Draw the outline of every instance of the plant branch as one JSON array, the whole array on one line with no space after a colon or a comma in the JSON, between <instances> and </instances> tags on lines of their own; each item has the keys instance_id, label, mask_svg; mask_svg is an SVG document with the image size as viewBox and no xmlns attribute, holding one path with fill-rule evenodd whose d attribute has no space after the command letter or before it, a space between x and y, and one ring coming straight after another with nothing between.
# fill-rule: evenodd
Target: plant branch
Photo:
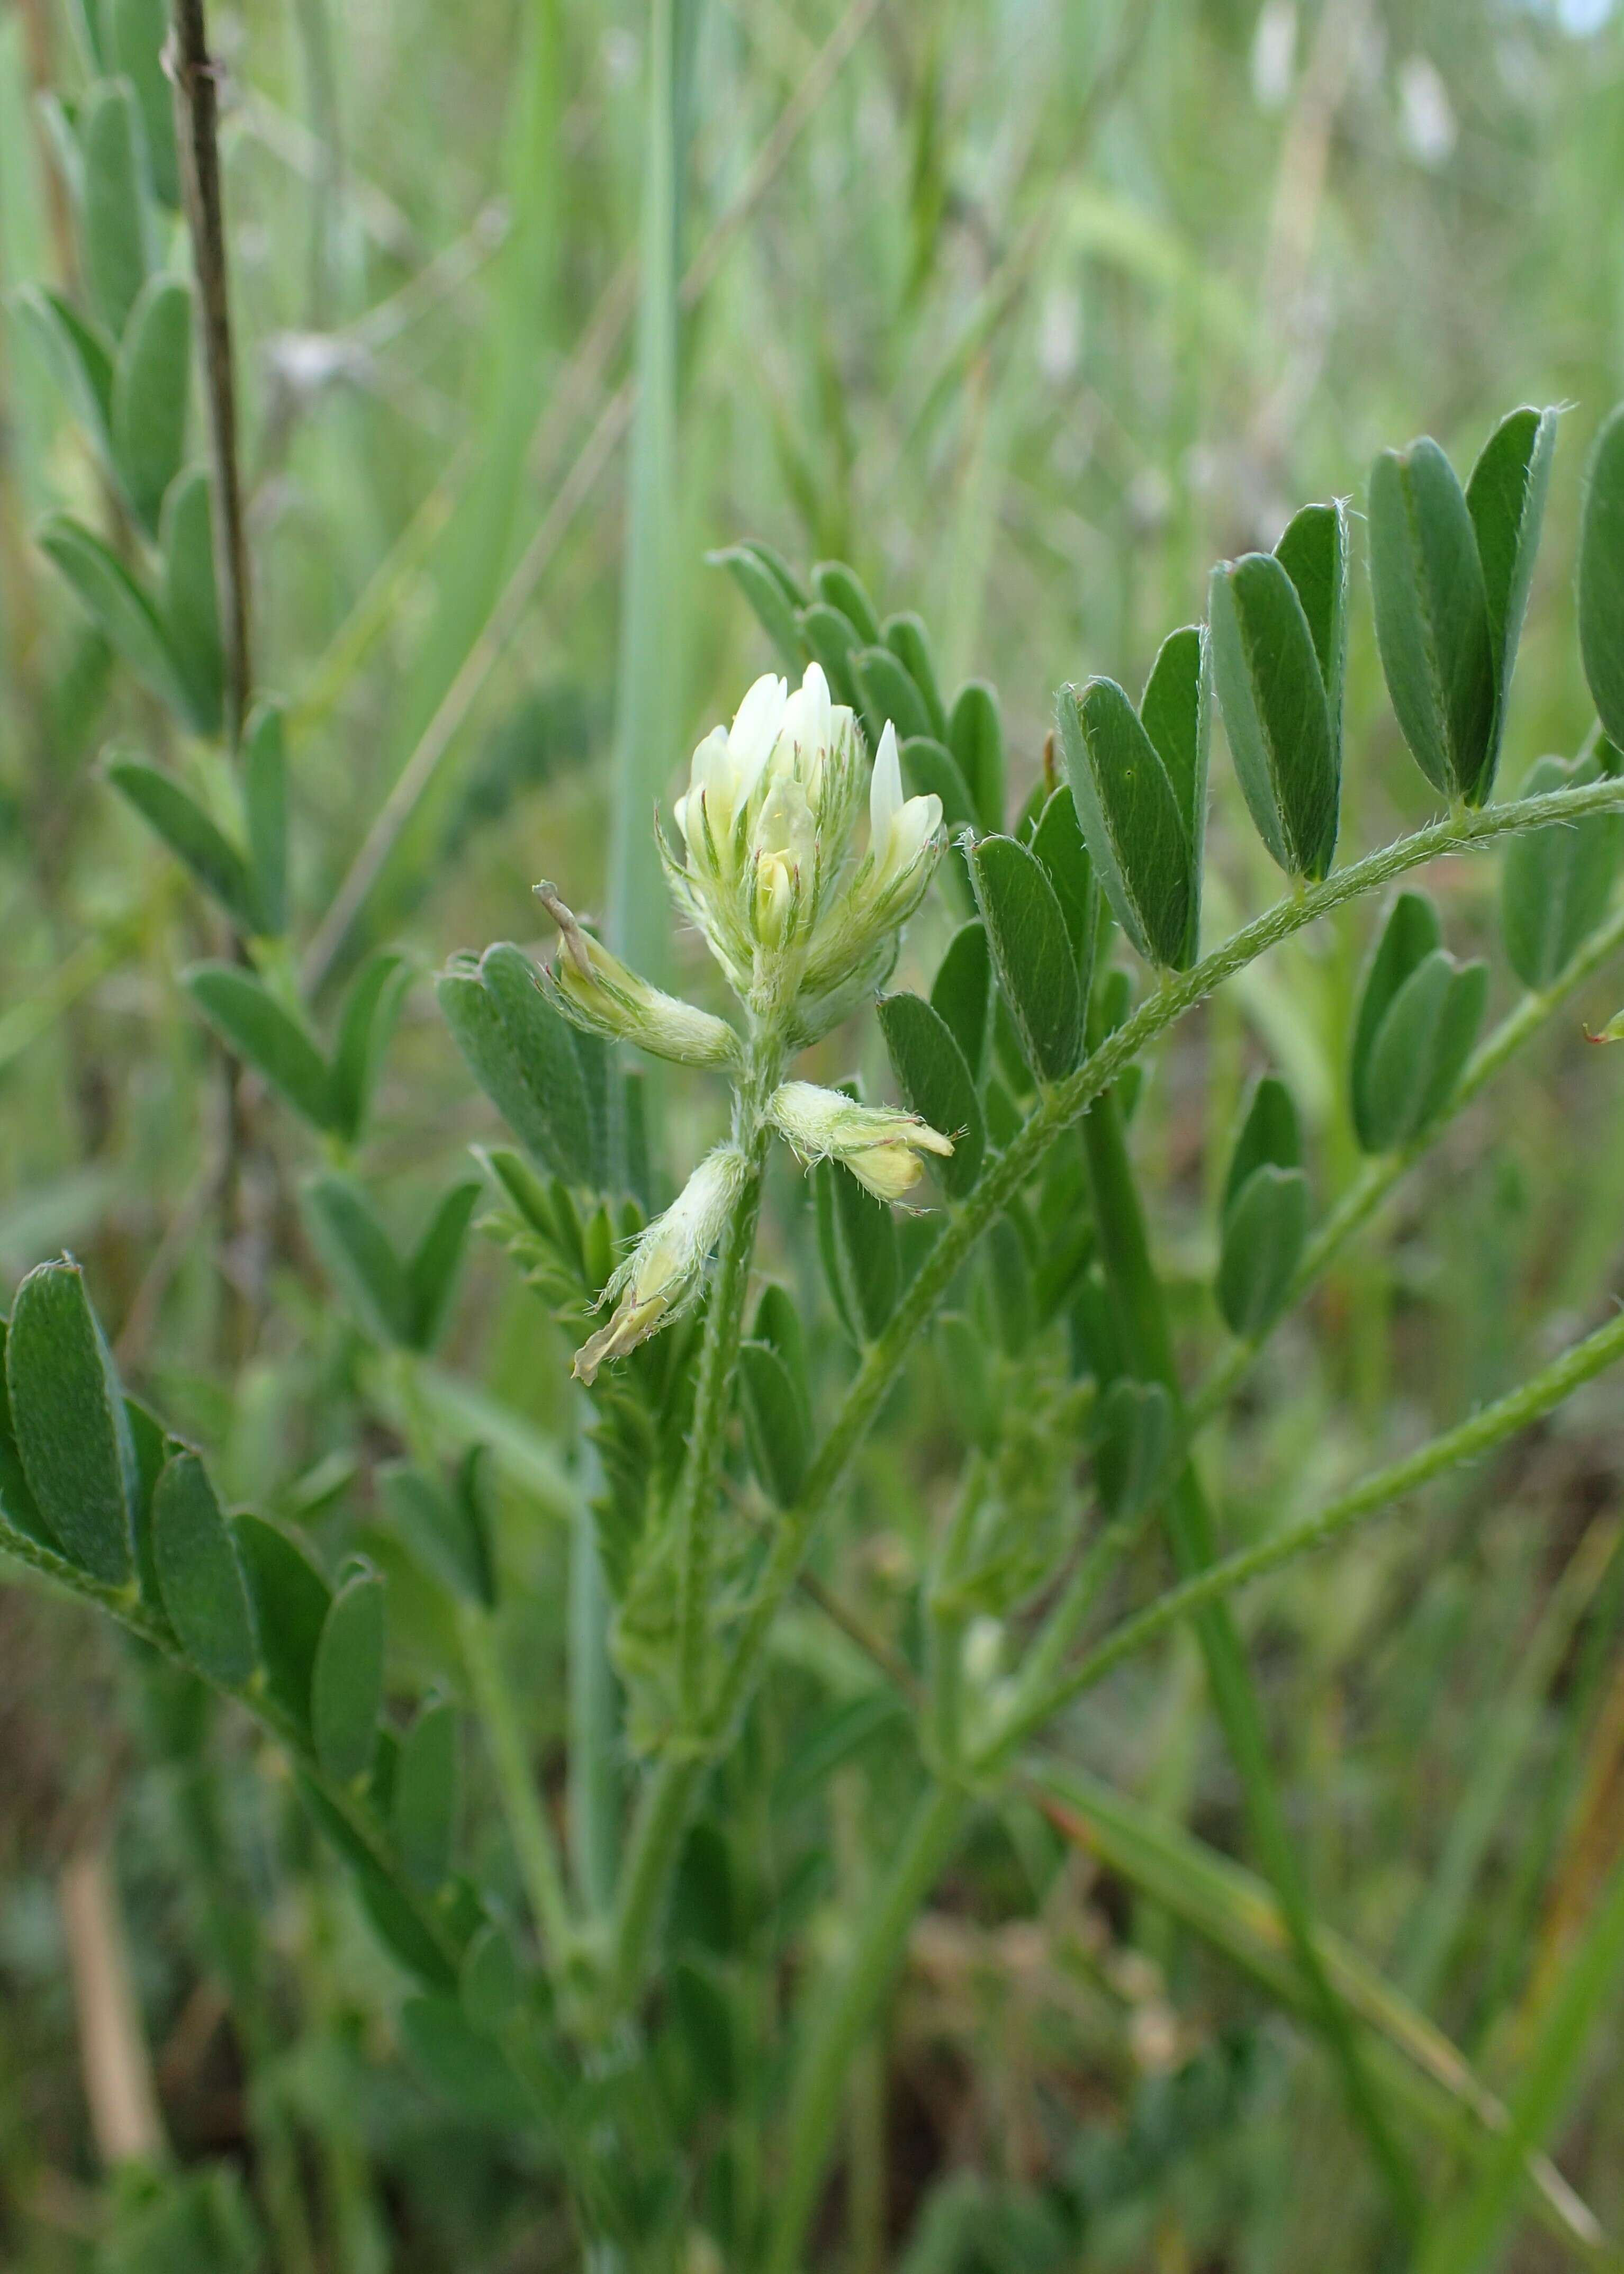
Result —
<instances>
[{"instance_id":1,"label":"plant branch","mask_svg":"<svg viewBox=\"0 0 1624 2274\"><path fill-rule=\"evenodd\" d=\"M1624 1357L1623 1312L1505 1397L1399 1461L1384 1467L1310 1515L1280 1529L1265 1540L1220 1559L1123 1622L999 1736L996 1750L1000 1758L1037 1732L1057 1712L1124 1660L1199 1609L1333 1540L1348 1528L1461 1464L1482 1457L1548 1413L1584 1384Z\"/></svg>"},{"instance_id":2,"label":"plant branch","mask_svg":"<svg viewBox=\"0 0 1624 2274\"><path fill-rule=\"evenodd\" d=\"M217 133L219 69L208 53L204 0L173 0L172 32L166 55L174 92L185 206L201 306L205 371L215 486L215 560L225 637L229 734L233 749L239 743L252 695L249 567L240 475L226 244Z\"/></svg>"},{"instance_id":3,"label":"plant branch","mask_svg":"<svg viewBox=\"0 0 1624 2274\"><path fill-rule=\"evenodd\" d=\"M1280 901L1184 973L1173 975L1069 1076L1044 1090L1036 1107L1008 1148L992 1159L969 1195L947 1211L944 1231L905 1291L889 1323L865 1353L810 1469L799 1501L786 1512L734 1640L733 1653L707 1727L707 1758L724 1752L758 1678L771 1627L808 1551L819 1521L913 1345L981 1235L1034 1172L1058 1136L1158 1037L1237 972L1337 907L1420 866L1514 833L1624 807L1624 779L1609 779L1481 809L1461 809ZM637 1867L624 1891L618 1924L614 1994L633 2000L640 1989L666 1874L672 1869L699 1765L687 1760L662 1765L645 1788L634 1835Z\"/></svg>"},{"instance_id":4,"label":"plant branch","mask_svg":"<svg viewBox=\"0 0 1624 2274\"><path fill-rule=\"evenodd\" d=\"M575 1935L556 1841L539 1794L500 1657L492 1619L482 1608L467 1604L460 1612L459 1632L472 1695L484 1727L502 1807L529 1906L543 1940L550 1970L558 1976L568 1960Z\"/></svg>"}]
</instances>

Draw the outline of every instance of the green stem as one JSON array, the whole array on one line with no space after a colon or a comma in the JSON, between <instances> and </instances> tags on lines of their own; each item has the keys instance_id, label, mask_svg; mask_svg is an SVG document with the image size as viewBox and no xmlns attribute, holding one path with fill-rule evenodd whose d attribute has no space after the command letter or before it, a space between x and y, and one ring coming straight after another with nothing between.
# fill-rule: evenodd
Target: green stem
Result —
<instances>
[{"instance_id":1,"label":"green stem","mask_svg":"<svg viewBox=\"0 0 1624 2274\"><path fill-rule=\"evenodd\" d=\"M1583 1385L1624 1357L1624 1314L1619 1315L1497 1402L1291 1525L1285 1525L1264 1540L1214 1562L1114 1628L1105 1639L1004 1727L996 1743L1000 1757L1032 1736L1075 1698L1183 1620L1214 1606L1238 1588L1327 1543L1365 1517L1372 1515L1455 1466L1484 1456L1552 1411Z\"/></svg>"},{"instance_id":2,"label":"green stem","mask_svg":"<svg viewBox=\"0 0 1624 2274\"><path fill-rule=\"evenodd\" d=\"M748 1282L759 1218L764 1133L757 1133L750 1146L748 1176L721 1240L709 1294L690 1436L679 1492L675 1522L681 1554L679 1606L680 1714L685 1732L697 1729L703 1718L709 1634L710 1590L721 1452L733 1398Z\"/></svg>"},{"instance_id":3,"label":"green stem","mask_svg":"<svg viewBox=\"0 0 1624 2274\"><path fill-rule=\"evenodd\" d=\"M1008 1148L992 1159L969 1195L947 1212L944 1228L881 1334L868 1347L810 1469L800 1499L786 1515L740 1628L705 1736L709 1758L725 1751L759 1675L772 1625L809 1549L816 1525L913 1345L983 1232L1034 1172L1056 1139L1154 1040L1237 972L1342 905L1417 867L1510 834L1624 807L1624 779L1606 779L1479 810L1460 810L1281 900L1184 973L1173 975L1065 1080L1045 1088L1035 1109ZM642 1982L647 1953L631 1948L625 1937L658 1918L663 1876L673 1867L687 1803L675 1806L664 1787L688 1773L686 1764L660 1770L644 1796L640 1841L658 1824L670 1826L667 1853L641 1849L638 1871L658 1884L621 1908L615 1976L623 1991Z\"/></svg>"},{"instance_id":4,"label":"green stem","mask_svg":"<svg viewBox=\"0 0 1624 2274\"><path fill-rule=\"evenodd\" d=\"M971 1803L962 1792L950 1785L932 1785L921 1797L896 1855L887 1883L868 1910L860 1938L832 1997L816 2002L817 2019L802 2050L792 2092L788 2131L788 2164L778 2192L777 2214L763 2274L797 2274L807 2228L819 2198L826 2160L837 2130L846 2075L897 1969L910 1927L961 1835Z\"/></svg>"},{"instance_id":5,"label":"green stem","mask_svg":"<svg viewBox=\"0 0 1624 2274\"><path fill-rule=\"evenodd\" d=\"M612 2022L632 2008L641 1992L670 1877L692 1805L707 1765L692 1755L665 1759L653 1770L643 1790L620 1880L605 2022Z\"/></svg>"},{"instance_id":6,"label":"green stem","mask_svg":"<svg viewBox=\"0 0 1624 2274\"><path fill-rule=\"evenodd\" d=\"M472 1694L486 1737L499 1796L530 1909L555 1976L569 1957L575 1933L555 1837L539 1794L491 1615L470 1603L461 1608L459 1617L460 1638Z\"/></svg>"},{"instance_id":7,"label":"green stem","mask_svg":"<svg viewBox=\"0 0 1624 2274\"><path fill-rule=\"evenodd\" d=\"M1416 2182L1374 2091L1346 2011L1320 1962L1311 1909L1268 1755L1262 1711L1238 1633L1223 1600L1212 1598L1192 1614L1214 1700L1243 1788L1253 1838L1268 1876L1274 1882L1313 2008L1342 2073L1344 2091L1407 2226L1414 2229L1421 2209ZM1090 1107L1082 1123L1097 1236L1126 1360L1139 1379L1162 1382L1181 1414L1181 1392L1162 1291L1152 1261L1138 1190L1114 1099L1105 1095ZM1196 1470L1186 1458L1162 1510L1174 1560L1188 1581L1216 1561L1214 1520Z\"/></svg>"}]
</instances>

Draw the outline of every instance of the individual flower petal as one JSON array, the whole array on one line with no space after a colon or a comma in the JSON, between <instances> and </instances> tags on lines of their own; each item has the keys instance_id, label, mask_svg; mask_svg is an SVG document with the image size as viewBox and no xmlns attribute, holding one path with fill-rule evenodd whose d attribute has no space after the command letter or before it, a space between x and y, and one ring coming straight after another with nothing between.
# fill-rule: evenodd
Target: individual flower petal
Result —
<instances>
[{"instance_id":1,"label":"individual flower petal","mask_svg":"<svg viewBox=\"0 0 1624 2274\"><path fill-rule=\"evenodd\" d=\"M732 809L736 813L751 797L779 736L787 699L787 684L784 679L770 673L754 682L739 707L726 741L733 779Z\"/></svg>"},{"instance_id":2,"label":"individual flower petal","mask_svg":"<svg viewBox=\"0 0 1624 2274\"><path fill-rule=\"evenodd\" d=\"M877 860L889 838L891 824L904 804L897 737L893 724L888 720L882 733L874 764L870 787L870 824L871 847Z\"/></svg>"}]
</instances>

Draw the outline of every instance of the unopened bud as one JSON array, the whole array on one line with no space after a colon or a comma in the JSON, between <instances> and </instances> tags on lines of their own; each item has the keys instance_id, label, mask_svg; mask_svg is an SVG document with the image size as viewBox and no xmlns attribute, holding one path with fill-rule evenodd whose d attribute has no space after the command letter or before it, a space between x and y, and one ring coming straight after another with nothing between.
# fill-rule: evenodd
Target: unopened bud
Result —
<instances>
[{"instance_id":1,"label":"unopened bud","mask_svg":"<svg viewBox=\"0 0 1624 2274\"><path fill-rule=\"evenodd\" d=\"M744 1156L736 1147L718 1147L701 1163L673 1205L648 1225L605 1290L603 1300L614 1299L615 1306L607 1325L593 1335L575 1355L574 1374L590 1387L605 1361L625 1355L658 1331L697 1298L709 1256L724 1231L749 1171Z\"/></svg>"},{"instance_id":2,"label":"unopened bud","mask_svg":"<svg viewBox=\"0 0 1624 2274\"><path fill-rule=\"evenodd\" d=\"M651 986L587 932L549 882L535 886L537 895L558 925L560 936L559 953L547 975L554 999L575 1025L606 1037L629 1041L650 1054L682 1064L708 1066L733 1066L741 1062L741 1046L735 1031L722 1020Z\"/></svg>"},{"instance_id":3,"label":"unopened bud","mask_svg":"<svg viewBox=\"0 0 1624 2274\"><path fill-rule=\"evenodd\" d=\"M805 1163L830 1157L841 1161L876 1197L889 1201L899 1201L918 1183L923 1170L922 1155L951 1156L953 1142L916 1115L899 1110L863 1107L841 1093L797 1080L780 1085L768 1103L767 1116Z\"/></svg>"}]
</instances>

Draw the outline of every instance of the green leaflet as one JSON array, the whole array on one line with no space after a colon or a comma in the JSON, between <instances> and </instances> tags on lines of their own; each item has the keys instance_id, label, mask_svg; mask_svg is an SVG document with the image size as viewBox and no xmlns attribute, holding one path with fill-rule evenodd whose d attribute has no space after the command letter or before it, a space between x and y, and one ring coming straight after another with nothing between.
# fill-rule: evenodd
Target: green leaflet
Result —
<instances>
[{"instance_id":1,"label":"green leaflet","mask_svg":"<svg viewBox=\"0 0 1624 2274\"><path fill-rule=\"evenodd\" d=\"M851 662L872 748L876 747L885 723L893 723L899 742L934 738L933 722L929 708L908 671L888 646L877 644L856 650Z\"/></svg>"},{"instance_id":2,"label":"green leaflet","mask_svg":"<svg viewBox=\"0 0 1624 2274\"><path fill-rule=\"evenodd\" d=\"M1577 823L1529 832L1512 839L1501 860L1501 928L1507 959L1518 978L1530 989L1541 990L1556 981L1607 913L1624 847L1624 818L1606 813ZM1601 768L1596 760L1568 762L1548 756L1537 761L1521 787L1522 795L1538 795L1599 778Z\"/></svg>"},{"instance_id":3,"label":"green leaflet","mask_svg":"<svg viewBox=\"0 0 1624 2274\"><path fill-rule=\"evenodd\" d=\"M106 769L108 779L217 903L238 933L248 937L267 930L252 873L242 854L224 835L204 809L175 778L136 757L120 753L109 757Z\"/></svg>"},{"instance_id":4,"label":"green leaflet","mask_svg":"<svg viewBox=\"0 0 1624 2274\"><path fill-rule=\"evenodd\" d=\"M1056 1081L1073 1070L1082 1050L1085 1005L1078 959L1056 891L1034 855L1007 836L981 839L970 852L972 879L1001 991L1014 1018L1028 1062L1040 1080Z\"/></svg>"},{"instance_id":5,"label":"green leaflet","mask_svg":"<svg viewBox=\"0 0 1624 2274\"><path fill-rule=\"evenodd\" d=\"M1614 746L1624 749L1624 404L1614 409L1598 435L1587 466L1578 563L1578 622L1583 668L1604 731Z\"/></svg>"},{"instance_id":6,"label":"green leaflet","mask_svg":"<svg viewBox=\"0 0 1624 2274\"><path fill-rule=\"evenodd\" d=\"M1094 1426L1094 1455L1096 1487L1102 1507L1114 1519L1132 1517L1147 1505L1162 1479L1174 1448L1176 1432L1170 1397L1162 1383L1141 1382L1124 1375L1112 1382L1101 1397Z\"/></svg>"},{"instance_id":7,"label":"green leaflet","mask_svg":"<svg viewBox=\"0 0 1624 2274\"><path fill-rule=\"evenodd\" d=\"M476 1080L527 1150L567 1183L591 1186L597 1183L591 1111L575 1031L547 1002L531 962L518 947L503 943L487 949L480 959L456 958L437 983L437 995L457 1045Z\"/></svg>"},{"instance_id":8,"label":"green leaflet","mask_svg":"<svg viewBox=\"0 0 1624 2274\"><path fill-rule=\"evenodd\" d=\"M497 1599L492 1545L479 1486L477 1446L471 1449L450 1487L439 1476L407 1463L385 1465L378 1472L378 1487L384 1511L416 1562L458 1596L492 1609Z\"/></svg>"},{"instance_id":9,"label":"green leaflet","mask_svg":"<svg viewBox=\"0 0 1624 2274\"><path fill-rule=\"evenodd\" d=\"M162 1603L183 1649L207 1676L229 1688L240 1688L249 1680L258 1662L259 1653L247 1585L234 1542L203 1465L195 1454L183 1450L174 1453L162 1468L154 1490L151 1519L153 1547Z\"/></svg>"},{"instance_id":10,"label":"green leaflet","mask_svg":"<svg viewBox=\"0 0 1624 2274\"><path fill-rule=\"evenodd\" d=\"M852 662L861 643L846 615L823 601L816 601L797 614L797 629L807 650L823 669L834 700L859 712L863 707Z\"/></svg>"},{"instance_id":11,"label":"green leaflet","mask_svg":"<svg viewBox=\"0 0 1624 2274\"><path fill-rule=\"evenodd\" d=\"M477 2029L500 2033L508 2023L524 1994L524 1984L511 1938L500 1924L490 1920L475 1933L467 1948L459 1970L458 1999L466 2018Z\"/></svg>"},{"instance_id":12,"label":"green leaflet","mask_svg":"<svg viewBox=\"0 0 1624 2274\"><path fill-rule=\"evenodd\" d=\"M496 2037L474 2024L455 1998L444 1994L409 1998L399 2016L408 2051L437 2091L462 2115L479 2123L516 2132L532 2131L538 2123L538 2109Z\"/></svg>"},{"instance_id":13,"label":"green leaflet","mask_svg":"<svg viewBox=\"0 0 1624 2274\"><path fill-rule=\"evenodd\" d=\"M959 1198L970 1190L979 1175L985 1146L984 1119L975 1082L951 1028L929 1003L907 992L881 998L876 1010L896 1077L910 1108L954 1142L954 1154L935 1163L937 1173L948 1194Z\"/></svg>"},{"instance_id":14,"label":"green leaflet","mask_svg":"<svg viewBox=\"0 0 1624 2274\"><path fill-rule=\"evenodd\" d=\"M398 951L380 948L366 959L355 976L341 1013L333 1053L330 1076L332 1126L352 1143L360 1140L383 1059L414 973L409 960Z\"/></svg>"},{"instance_id":15,"label":"green leaflet","mask_svg":"<svg viewBox=\"0 0 1624 2274\"><path fill-rule=\"evenodd\" d=\"M313 1660L311 1691L311 1728L315 1753L324 1773L336 1782L348 1785L364 1777L372 1768L383 1698L386 1629L384 1580L369 1566L362 1565L344 1579L327 1608Z\"/></svg>"},{"instance_id":16,"label":"green leaflet","mask_svg":"<svg viewBox=\"0 0 1624 2274\"><path fill-rule=\"evenodd\" d=\"M1142 716L1115 681L1101 678L1060 690L1058 717L1067 772L1094 870L1124 931L1144 956L1164 968L1186 968L1197 953L1209 740L1206 634L1198 628L1184 628L1165 641L1147 685Z\"/></svg>"},{"instance_id":17,"label":"green leaflet","mask_svg":"<svg viewBox=\"0 0 1624 2274\"><path fill-rule=\"evenodd\" d=\"M902 666L921 701L929 721L927 732L942 744L949 739L949 720L943 701L925 624L920 616L909 611L887 617L882 627L882 640Z\"/></svg>"},{"instance_id":18,"label":"green leaflet","mask_svg":"<svg viewBox=\"0 0 1624 2274\"><path fill-rule=\"evenodd\" d=\"M199 734L218 735L223 719L224 665L219 623L211 481L207 470L196 466L177 476L165 496L160 528L160 545L163 557L164 612L168 637L184 691L181 709Z\"/></svg>"},{"instance_id":19,"label":"green leaflet","mask_svg":"<svg viewBox=\"0 0 1624 2274\"><path fill-rule=\"evenodd\" d=\"M104 336L85 320L60 294L48 287L30 285L20 288L7 301L7 312L22 321L65 396L75 418L94 443L105 462L110 464L114 363Z\"/></svg>"},{"instance_id":20,"label":"green leaflet","mask_svg":"<svg viewBox=\"0 0 1624 2274\"><path fill-rule=\"evenodd\" d=\"M953 756L944 743L929 735L913 737L900 742L898 755L905 788L909 796L935 793L942 801L944 820L951 838L964 829L976 827L977 817L974 797Z\"/></svg>"},{"instance_id":21,"label":"green leaflet","mask_svg":"<svg viewBox=\"0 0 1624 2274\"><path fill-rule=\"evenodd\" d=\"M483 1188L477 1179L461 1179L447 1189L433 1210L406 1268L410 1346L425 1352L432 1349L445 1324L465 1246L468 1228Z\"/></svg>"},{"instance_id":22,"label":"green leaflet","mask_svg":"<svg viewBox=\"0 0 1624 2274\"><path fill-rule=\"evenodd\" d=\"M68 515L55 515L41 524L37 539L102 632L155 697L184 719L192 716L191 697L169 633L151 601L102 540Z\"/></svg>"},{"instance_id":23,"label":"green leaflet","mask_svg":"<svg viewBox=\"0 0 1624 2274\"><path fill-rule=\"evenodd\" d=\"M1557 411L1522 407L1508 414L1490 435L1470 475L1465 493L1477 542L1495 662L1497 702L1491 774L1498 758L1510 688L1539 538L1556 438Z\"/></svg>"},{"instance_id":24,"label":"green leaflet","mask_svg":"<svg viewBox=\"0 0 1624 2274\"><path fill-rule=\"evenodd\" d=\"M108 1585L130 1585L135 1579L135 1507L139 1483L134 1442L109 1351L86 1296L81 1267L67 1257L35 1267L17 1290L5 1344L6 1385L12 1434L33 1506L67 1559Z\"/></svg>"},{"instance_id":25,"label":"green leaflet","mask_svg":"<svg viewBox=\"0 0 1624 2274\"><path fill-rule=\"evenodd\" d=\"M955 697L945 739L975 802L978 833L996 833L1004 827L1005 760L1001 714L996 692L985 681L967 681Z\"/></svg>"},{"instance_id":26,"label":"green leaflet","mask_svg":"<svg viewBox=\"0 0 1624 2274\"><path fill-rule=\"evenodd\" d=\"M247 1584L268 1692L304 1736L309 1736L312 1675L331 1595L327 1582L304 1547L288 1532L264 1517L244 1510L229 1518L231 1534Z\"/></svg>"},{"instance_id":27,"label":"green leaflet","mask_svg":"<svg viewBox=\"0 0 1624 2274\"><path fill-rule=\"evenodd\" d=\"M422 1706L401 1744L395 1775L391 1812L395 1844L409 1878L426 1894L438 1891L450 1873L460 1792L457 1716L450 1701L432 1699Z\"/></svg>"},{"instance_id":28,"label":"green leaflet","mask_svg":"<svg viewBox=\"0 0 1624 2274\"><path fill-rule=\"evenodd\" d=\"M132 306L117 350L113 380L110 426L112 456L121 484L138 520L150 535L156 535L165 494L181 466L184 450L192 353L192 291L180 277L158 274L147 281Z\"/></svg>"},{"instance_id":29,"label":"green leaflet","mask_svg":"<svg viewBox=\"0 0 1624 2274\"><path fill-rule=\"evenodd\" d=\"M1214 678L1231 751L1248 809L1272 856L1289 874L1318 879L1329 871L1337 837L1341 752L1315 634L1289 569L1275 554L1252 553L1213 569L1209 590ZM1310 584L1316 599L1325 599L1324 584L1344 582L1334 573ZM1321 628L1327 648L1338 641L1334 624ZM1304 538L1298 549L1313 560L1313 546Z\"/></svg>"},{"instance_id":30,"label":"green leaflet","mask_svg":"<svg viewBox=\"0 0 1624 2274\"><path fill-rule=\"evenodd\" d=\"M336 1124L328 1066L319 1047L304 1026L250 973L234 965L214 963L193 966L182 974L182 982L205 1016L229 1045L256 1067L290 1105L318 1130L335 1130Z\"/></svg>"},{"instance_id":31,"label":"green leaflet","mask_svg":"<svg viewBox=\"0 0 1624 2274\"><path fill-rule=\"evenodd\" d=\"M707 553L707 564L727 569L775 647L780 666L798 681L807 655L797 613L806 603L786 564L763 546L747 541Z\"/></svg>"},{"instance_id":32,"label":"green leaflet","mask_svg":"<svg viewBox=\"0 0 1624 2274\"><path fill-rule=\"evenodd\" d=\"M1259 1081L1250 1098L1230 1162L1222 1201L1220 1255L1215 1291L1220 1311L1231 1332L1244 1338L1261 1335L1281 1314L1306 1243L1312 1200L1303 1168L1302 1136L1295 1103L1285 1085L1273 1076Z\"/></svg>"},{"instance_id":33,"label":"green leaflet","mask_svg":"<svg viewBox=\"0 0 1624 2274\"><path fill-rule=\"evenodd\" d=\"M104 37L111 65L131 82L141 118L153 189L161 203L177 212L181 203L178 156L176 141L173 94L163 66L162 51L169 30L169 11L166 0L103 0L102 19Z\"/></svg>"},{"instance_id":34,"label":"green leaflet","mask_svg":"<svg viewBox=\"0 0 1624 2274\"><path fill-rule=\"evenodd\" d=\"M1028 848L1049 880L1060 907L1078 970L1079 990L1086 1013L1091 988L1100 924L1101 896L1071 794L1064 786L1049 798L1040 815Z\"/></svg>"},{"instance_id":35,"label":"green leaflet","mask_svg":"<svg viewBox=\"0 0 1624 2274\"><path fill-rule=\"evenodd\" d=\"M1473 519L1454 470L1437 443L1425 437L1402 452L1383 451L1372 471L1369 493L1371 577L1378 645L1394 711L1406 742L1425 775L1441 794L1480 805L1489 794L1494 770L1500 684L1487 594Z\"/></svg>"},{"instance_id":36,"label":"green leaflet","mask_svg":"<svg viewBox=\"0 0 1624 2274\"><path fill-rule=\"evenodd\" d=\"M412 1307L407 1276L387 1233L362 1187L353 1178L336 1171L324 1171L306 1180L301 1196L311 1234L323 1264L368 1334L384 1347L411 1344Z\"/></svg>"},{"instance_id":37,"label":"green leaflet","mask_svg":"<svg viewBox=\"0 0 1624 2274\"><path fill-rule=\"evenodd\" d=\"M1405 906L1419 897L1405 894L1396 904L1372 970L1356 1027L1352 1089L1356 1133L1364 1150L1379 1154L1407 1143L1445 1107L1470 1052L1486 1002L1488 969L1482 962L1461 966L1440 947L1423 945L1429 925ZM1429 915L1434 937L1437 924L1427 902L1417 903ZM1389 936L1398 943L1388 952Z\"/></svg>"},{"instance_id":38,"label":"green leaflet","mask_svg":"<svg viewBox=\"0 0 1624 2274\"><path fill-rule=\"evenodd\" d=\"M881 642L881 629L878 617L868 593L854 572L843 562L831 561L816 564L810 578L817 600L839 612L851 624L860 644L869 647Z\"/></svg>"},{"instance_id":39,"label":"green leaflet","mask_svg":"<svg viewBox=\"0 0 1624 2274\"><path fill-rule=\"evenodd\" d=\"M741 1357L741 1401L747 1435L758 1476L778 1505L789 1507L798 1495L812 1456L812 1419L803 1333L793 1299L785 1287L769 1283L758 1303L749 1339L742 1344Z\"/></svg>"},{"instance_id":40,"label":"green leaflet","mask_svg":"<svg viewBox=\"0 0 1624 2274\"><path fill-rule=\"evenodd\" d=\"M932 983L930 1003L956 1040L974 1080L979 1084L986 1069L993 997L991 958L985 925L977 918L961 926L949 943Z\"/></svg>"},{"instance_id":41,"label":"green leaflet","mask_svg":"<svg viewBox=\"0 0 1624 2274\"><path fill-rule=\"evenodd\" d=\"M115 339L121 337L132 306L155 263L147 222L148 196L144 133L133 89L126 79L97 80L86 96L79 124L83 171L82 245L87 283L98 317Z\"/></svg>"}]
</instances>

